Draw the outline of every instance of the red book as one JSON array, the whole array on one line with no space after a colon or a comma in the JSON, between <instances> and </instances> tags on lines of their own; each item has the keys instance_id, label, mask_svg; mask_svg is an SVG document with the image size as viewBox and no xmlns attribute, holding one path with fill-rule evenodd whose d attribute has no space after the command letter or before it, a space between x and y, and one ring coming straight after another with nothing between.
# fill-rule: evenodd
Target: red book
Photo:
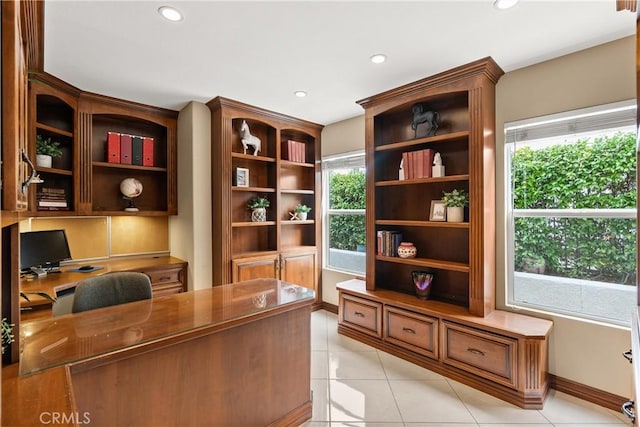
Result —
<instances>
[{"instance_id":1,"label":"red book","mask_svg":"<svg viewBox=\"0 0 640 427\"><path fill-rule=\"evenodd\" d=\"M107 163L121 163L121 144L120 139L121 137L119 133L113 132L108 132L107 143Z\"/></svg>"},{"instance_id":2,"label":"red book","mask_svg":"<svg viewBox=\"0 0 640 427\"><path fill-rule=\"evenodd\" d=\"M144 137L143 142L143 166L154 166L154 139L150 137Z\"/></svg>"},{"instance_id":3,"label":"red book","mask_svg":"<svg viewBox=\"0 0 640 427\"><path fill-rule=\"evenodd\" d=\"M306 147L305 143L299 142L300 152L300 162L305 163L306 163Z\"/></svg>"},{"instance_id":4,"label":"red book","mask_svg":"<svg viewBox=\"0 0 640 427\"><path fill-rule=\"evenodd\" d=\"M408 169L408 179L414 179L415 177L415 162L414 157L415 159L415 153L413 152L409 152L408 155L409 160Z\"/></svg>"},{"instance_id":5,"label":"red book","mask_svg":"<svg viewBox=\"0 0 640 427\"><path fill-rule=\"evenodd\" d=\"M281 152L282 159L286 160L293 161L293 149L294 141L290 140L286 140L288 141L282 143L282 154Z\"/></svg>"},{"instance_id":6,"label":"red book","mask_svg":"<svg viewBox=\"0 0 640 427\"><path fill-rule=\"evenodd\" d=\"M425 149L424 152L424 160L423 164L424 172L424 177L432 177L432 168L434 157L435 152L431 149Z\"/></svg>"},{"instance_id":7,"label":"red book","mask_svg":"<svg viewBox=\"0 0 640 427\"><path fill-rule=\"evenodd\" d=\"M424 154L423 150L420 150L415 153L416 167L415 166L416 172L416 178L424 178L423 165Z\"/></svg>"},{"instance_id":8,"label":"red book","mask_svg":"<svg viewBox=\"0 0 640 427\"><path fill-rule=\"evenodd\" d=\"M300 143L296 141L291 141L293 142L294 150L294 159L292 159L296 162L300 162L301 160L301 154Z\"/></svg>"},{"instance_id":9,"label":"red book","mask_svg":"<svg viewBox=\"0 0 640 427\"><path fill-rule=\"evenodd\" d=\"M132 136L125 134L121 134L120 140L121 150L121 164L132 164Z\"/></svg>"}]
</instances>

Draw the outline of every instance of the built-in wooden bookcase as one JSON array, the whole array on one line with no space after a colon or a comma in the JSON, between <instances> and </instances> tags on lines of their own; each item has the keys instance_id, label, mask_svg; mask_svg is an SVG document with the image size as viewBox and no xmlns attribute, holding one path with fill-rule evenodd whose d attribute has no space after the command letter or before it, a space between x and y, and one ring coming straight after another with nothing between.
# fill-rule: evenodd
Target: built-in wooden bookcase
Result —
<instances>
[{"instance_id":1,"label":"built-in wooden bookcase","mask_svg":"<svg viewBox=\"0 0 640 427\"><path fill-rule=\"evenodd\" d=\"M54 78L46 76L34 74L29 82L31 123L29 141L29 156L43 182L32 185L29 189L29 199L30 213L36 216L46 215L50 216L75 214L76 208L76 200L75 181L78 171L77 146L77 90ZM56 143L63 154L59 157L53 157L51 167L38 166L36 158L36 140L38 136ZM38 204L39 195L47 191L57 191L61 192L60 200L66 202L67 207L43 207Z\"/></svg>"},{"instance_id":2,"label":"built-in wooden bookcase","mask_svg":"<svg viewBox=\"0 0 640 427\"><path fill-rule=\"evenodd\" d=\"M466 307L474 315L483 316L493 310L495 281L494 170L494 86L503 71L490 59L485 59L434 77L425 79L358 102L366 109L367 145L367 289L387 289L409 294L415 293L411 275L412 270L424 270L435 274L435 279L431 295L432 299ZM445 176L399 180L399 168L403 153L429 149L440 153L445 169ZM442 199L443 193L455 189L465 190L470 196L470 202L463 223L430 221L430 202ZM377 254L377 232L384 230L400 232L405 240L414 243L418 252L417 258L408 259ZM427 122L412 129L413 107L416 103L424 106L424 111L438 112L439 126L435 134L430 133Z\"/></svg>"},{"instance_id":3,"label":"built-in wooden bookcase","mask_svg":"<svg viewBox=\"0 0 640 427\"><path fill-rule=\"evenodd\" d=\"M218 97L207 103L212 112L212 175L214 284L221 284L261 277L275 277L318 289L321 239L320 228L320 133L323 126L224 98ZM270 203L265 221L253 223L246 203L258 196L267 198ZM240 130L243 122L247 123L251 134L261 140L261 150L254 156L254 147L249 146L246 152L242 144ZM289 140L304 144L304 161L290 160L286 146ZM293 220L290 214L298 204L304 204L312 208L306 220ZM248 186L237 185L236 176L238 168L248 170Z\"/></svg>"}]
</instances>

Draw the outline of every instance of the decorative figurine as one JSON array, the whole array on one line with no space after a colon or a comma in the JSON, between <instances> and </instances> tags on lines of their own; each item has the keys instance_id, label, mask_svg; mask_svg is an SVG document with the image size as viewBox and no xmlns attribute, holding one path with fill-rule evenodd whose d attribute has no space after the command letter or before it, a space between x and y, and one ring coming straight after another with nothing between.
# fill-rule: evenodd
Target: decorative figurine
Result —
<instances>
[{"instance_id":1,"label":"decorative figurine","mask_svg":"<svg viewBox=\"0 0 640 427\"><path fill-rule=\"evenodd\" d=\"M404 173L403 162L405 160L401 160L398 173L398 180L402 181L403 180L405 179Z\"/></svg>"},{"instance_id":2,"label":"decorative figurine","mask_svg":"<svg viewBox=\"0 0 640 427\"><path fill-rule=\"evenodd\" d=\"M424 111L424 106L420 103L412 105L413 118L411 127L414 131L414 138L417 138L417 129L419 124L425 123L429 123L429 128L427 132L426 137L431 136L435 136L436 131L439 126L439 113L434 111Z\"/></svg>"},{"instance_id":3,"label":"decorative figurine","mask_svg":"<svg viewBox=\"0 0 640 427\"><path fill-rule=\"evenodd\" d=\"M444 177L445 175L445 167L442 163L442 159L440 154L441 153L437 152L434 156L434 160L432 168L432 177Z\"/></svg>"},{"instance_id":4,"label":"decorative figurine","mask_svg":"<svg viewBox=\"0 0 640 427\"><path fill-rule=\"evenodd\" d=\"M247 149L249 145L254 147L254 151L253 155L256 156L261 150L261 141L257 136L251 135L249 127L245 120L243 120L240 130L241 137L241 141L244 149L244 154L246 154Z\"/></svg>"}]
</instances>

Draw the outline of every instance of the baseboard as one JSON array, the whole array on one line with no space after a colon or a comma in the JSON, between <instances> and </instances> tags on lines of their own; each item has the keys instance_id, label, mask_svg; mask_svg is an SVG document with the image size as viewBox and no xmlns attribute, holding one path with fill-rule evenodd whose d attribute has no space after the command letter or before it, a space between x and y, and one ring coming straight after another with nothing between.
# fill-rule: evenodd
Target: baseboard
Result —
<instances>
[{"instance_id":1,"label":"baseboard","mask_svg":"<svg viewBox=\"0 0 640 427\"><path fill-rule=\"evenodd\" d=\"M337 315L338 313L338 306L324 301L322 301L319 305L318 309L322 309L335 314Z\"/></svg>"},{"instance_id":2,"label":"baseboard","mask_svg":"<svg viewBox=\"0 0 640 427\"><path fill-rule=\"evenodd\" d=\"M630 399L623 397L601 390L570 380L550 374L548 374L551 388L586 401L599 405L620 413L622 404Z\"/></svg>"}]
</instances>

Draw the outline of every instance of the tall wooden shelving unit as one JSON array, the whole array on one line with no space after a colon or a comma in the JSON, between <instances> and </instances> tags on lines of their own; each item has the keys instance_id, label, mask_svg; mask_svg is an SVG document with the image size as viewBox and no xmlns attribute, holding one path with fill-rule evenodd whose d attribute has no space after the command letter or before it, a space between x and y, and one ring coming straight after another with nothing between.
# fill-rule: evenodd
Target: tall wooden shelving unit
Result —
<instances>
[{"instance_id":1,"label":"tall wooden shelving unit","mask_svg":"<svg viewBox=\"0 0 640 427\"><path fill-rule=\"evenodd\" d=\"M322 126L317 124L217 96L207 104L212 112L212 229L214 285L256 278L277 278L314 289L319 300L321 241L321 206L320 137ZM270 203L265 222L252 222L246 206L248 201L257 196L266 197ZM243 121L247 121L251 134L261 139L261 151L254 156L252 147L244 154L239 131ZM303 143L305 148L305 162L286 160L283 147L290 140ZM312 208L307 221L292 220L289 214L299 202ZM249 187L237 186L234 179L237 168L249 169Z\"/></svg>"},{"instance_id":2,"label":"tall wooden shelving unit","mask_svg":"<svg viewBox=\"0 0 640 427\"><path fill-rule=\"evenodd\" d=\"M491 58L485 58L359 101L365 110L365 126L367 181L367 281L353 280L339 284L339 332L399 356L525 408L541 408L547 392L547 338L552 326L551 322L495 309L495 85L503 72ZM445 166L446 176L399 180L398 169L404 153L429 149L440 153ZM429 221L430 204L455 188L469 192L469 207L463 223ZM382 230L398 232L417 247L417 257L408 259L377 254L377 233ZM422 104L424 109L438 112L440 125L435 135L426 136L427 125L418 125L417 135L412 128L412 106ZM430 300L416 298L411 273L417 269L435 274Z\"/></svg>"}]
</instances>

